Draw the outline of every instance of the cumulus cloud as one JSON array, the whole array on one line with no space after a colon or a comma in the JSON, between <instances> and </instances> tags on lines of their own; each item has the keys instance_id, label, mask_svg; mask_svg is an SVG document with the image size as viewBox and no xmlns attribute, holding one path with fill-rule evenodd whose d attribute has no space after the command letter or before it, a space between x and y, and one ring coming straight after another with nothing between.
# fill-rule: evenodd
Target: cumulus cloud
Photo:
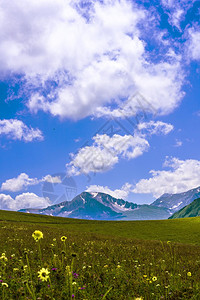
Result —
<instances>
[{"instance_id":1,"label":"cumulus cloud","mask_svg":"<svg viewBox=\"0 0 200 300\"><path fill-rule=\"evenodd\" d=\"M34 178L30 178L26 173L22 173L15 178L14 178L6 180L1 186L1 190L4 191L17 192L25 189L29 186L34 185L36 185L42 182L57 183L61 183L61 179L60 176L55 176L47 175L41 179Z\"/></svg>"},{"instance_id":2,"label":"cumulus cloud","mask_svg":"<svg viewBox=\"0 0 200 300\"><path fill-rule=\"evenodd\" d=\"M93 143L91 146L87 146L80 148L76 154L71 154L71 161L66 165L67 169L68 176L74 176L82 174L87 174L91 172L104 172L109 170L115 165L119 162L119 159L133 159L141 155L149 149L149 143L146 137L148 136L162 134L166 135L173 130L173 125L159 121L151 121L149 122L145 122L138 124L137 129L133 135L124 135L124 136L117 134L110 136L106 134L98 134L93 137Z\"/></svg>"},{"instance_id":3,"label":"cumulus cloud","mask_svg":"<svg viewBox=\"0 0 200 300\"><path fill-rule=\"evenodd\" d=\"M43 140L43 136L41 131L39 129L35 129L27 127L21 120L13 119L3 119L5 120L0 120L0 136L5 136L10 139L15 140L21 140L26 142L30 142L34 140Z\"/></svg>"},{"instance_id":4,"label":"cumulus cloud","mask_svg":"<svg viewBox=\"0 0 200 300\"><path fill-rule=\"evenodd\" d=\"M152 193L156 198L160 197L163 193L179 193L184 192L190 189L200 186L200 161L191 159L185 160L181 160L177 158L167 158L163 166L171 169L169 170L161 170L157 171L153 170L150 171L151 177L148 179L141 179L135 186L133 190L134 193Z\"/></svg>"},{"instance_id":5,"label":"cumulus cloud","mask_svg":"<svg viewBox=\"0 0 200 300\"><path fill-rule=\"evenodd\" d=\"M145 41L143 40L140 25L151 21L150 13L128 0L90 1L83 7L80 1L27 0L15 1L2 0L0 4L0 65L2 74L10 73L24 75L24 92L29 99L27 104L30 110L34 112L42 110L55 116L74 119L80 119L90 115L98 116L104 112L108 113L107 107L114 104L121 106L123 99L127 99L139 90L160 114L167 114L177 107L183 96L181 89L184 77L179 59L166 57L162 57L162 60L155 63L147 50Z\"/></svg>"},{"instance_id":6,"label":"cumulus cloud","mask_svg":"<svg viewBox=\"0 0 200 300\"><path fill-rule=\"evenodd\" d=\"M132 185L128 183L126 183L119 189L111 190L109 187L105 186L96 185L92 185L88 187L87 188L86 192L100 192L108 194L115 198L120 199L126 199L131 191L132 187Z\"/></svg>"},{"instance_id":7,"label":"cumulus cloud","mask_svg":"<svg viewBox=\"0 0 200 300\"><path fill-rule=\"evenodd\" d=\"M21 190L25 189L29 186L31 185L35 185L39 183L38 179L36 178L29 178L29 176L25 173L21 173L18 177L6 180L3 184L2 182L1 189L2 191L6 191L17 192Z\"/></svg>"},{"instance_id":8,"label":"cumulus cloud","mask_svg":"<svg viewBox=\"0 0 200 300\"><path fill-rule=\"evenodd\" d=\"M26 208L44 208L50 205L49 199L47 198L40 197L33 193L24 193L15 197L15 199L14 199L9 195L4 194L0 194L0 209L9 210L15 210L15 211Z\"/></svg>"},{"instance_id":9,"label":"cumulus cloud","mask_svg":"<svg viewBox=\"0 0 200 300\"><path fill-rule=\"evenodd\" d=\"M92 146L87 146L80 149L77 154L71 154L71 162L66 165L67 169L68 175L72 176L74 175L87 174L91 172L103 172L111 169L114 165L118 163L119 158L133 159L141 155L148 150L149 146L148 141L144 138L137 135L126 135L122 136L117 134L115 134L111 137L105 134L101 135L97 134L97 135L93 137L94 142L93 142Z\"/></svg>"}]
</instances>

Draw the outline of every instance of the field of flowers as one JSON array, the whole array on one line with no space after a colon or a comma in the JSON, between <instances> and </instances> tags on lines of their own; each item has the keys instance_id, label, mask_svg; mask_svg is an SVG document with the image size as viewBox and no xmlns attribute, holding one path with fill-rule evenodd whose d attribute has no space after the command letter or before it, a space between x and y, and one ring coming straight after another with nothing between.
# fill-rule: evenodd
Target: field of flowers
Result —
<instances>
[{"instance_id":1,"label":"field of flowers","mask_svg":"<svg viewBox=\"0 0 200 300\"><path fill-rule=\"evenodd\" d=\"M60 226L56 223L50 226L35 219L35 223L23 222L17 220L5 221L0 219L0 299L4 300L21 299L53 299L57 300L64 299L80 299L84 300L103 299L176 299L200 299L200 246L183 244L167 241L151 241L115 236L107 236L107 232L100 234L81 231L82 223L77 220L78 230L73 230L70 225ZM72 224L76 225L73 219Z\"/></svg>"}]
</instances>

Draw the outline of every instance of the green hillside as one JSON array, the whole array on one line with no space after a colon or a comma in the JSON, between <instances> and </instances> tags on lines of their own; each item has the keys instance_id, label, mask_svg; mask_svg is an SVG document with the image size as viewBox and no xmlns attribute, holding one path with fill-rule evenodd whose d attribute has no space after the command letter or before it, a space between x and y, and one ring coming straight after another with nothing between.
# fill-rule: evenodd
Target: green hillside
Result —
<instances>
[{"instance_id":1,"label":"green hillside","mask_svg":"<svg viewBox=\"0 0 200 300\"><path fill-rule=\"evenodd\" d=\"M200 198L198 198L188 205L184 207L180 210L172 215L169 219L185 218L192 217L196 217L200 216Z\"/></svg>"},{"instance_id":2,"label":"green hillside","mask_svg":"<svg viewBox=\"0 0 200 300\"><path fill-rule=\"evenodd\" d=\"M200 240L199 236L200 228L200 217L195 218L172 220L162 220L140 221L102 221L84 220L72 219L33 214L29 214L18 212L0 211L0 223L1 229L7 224L6 228L22 225L35 229L49 228L49 231L57 232L56 231L62 230L66 232L73 232L88 233L112 237L121 237L135 239L171 241L189 244L196 244L200 245Z\"/></svg>"}]
</instances>

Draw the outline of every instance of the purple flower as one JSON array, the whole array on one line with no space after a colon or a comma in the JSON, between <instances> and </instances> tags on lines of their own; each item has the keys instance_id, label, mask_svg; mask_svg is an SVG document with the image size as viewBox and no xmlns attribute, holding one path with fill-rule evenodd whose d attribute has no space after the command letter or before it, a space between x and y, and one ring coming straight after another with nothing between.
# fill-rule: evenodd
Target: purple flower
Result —
<instances>
[{"instance_id":1,"label":"purple flower","mask_svg":"<svg viewBox=\"0 0 200 300\"><path fill-rule=\"evenodd\" d=\"M0 280L0 283L4 282L2 281L4 280Z\"/></svg>"},{"instance_id":2,"label":"purple flower","mask_svg":"<svg viewBox=\"0 0 200 300\"><path fill-rule=\"evenodd\" d=\"M79 274L75 273L73 273L74 278L78 278Z\"/></svg>"},{"instance_id":3,"label":"purple flower","mask_svg":"<svg viewBox=\"0 0 200 300\"><path fill-rule=\"evenodd\" d=\"M73 299L75 297L73 293L72 296Z\"/></svg>"},{"instance_id":4,"label":"purple flower","mask_svg":"<svg viewBox=\"0 0 200 300\"><path fill-rule=\"evenodd\" d=\"M52 268L52 271L56 271L58 269L56 268Z\"/></svg>"}]
</instances>

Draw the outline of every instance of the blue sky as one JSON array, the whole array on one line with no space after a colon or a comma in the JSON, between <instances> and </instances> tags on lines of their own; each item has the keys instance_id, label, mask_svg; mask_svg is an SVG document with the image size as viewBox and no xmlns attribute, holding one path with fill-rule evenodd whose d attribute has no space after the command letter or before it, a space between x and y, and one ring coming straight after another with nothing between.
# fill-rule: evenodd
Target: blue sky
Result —
<instances>
[{"instance_id":1,"label":"blue sky","mask_svg":"<svg viewBox=\"0 0 200 300\"><path fill-rule=\"evenodd\" d=\"M110 0L106 1L70 1L58 0L28 1L24 0L19 3L1 2L0 69L0 208L16 210L27 207L42 207L64 200L69 200L82 191L100 191L137 203L150 203L164 193L176 193L188 190L200 185L200 164L199 143L200 107L199 103L200 85L200 9L199 1L176 1L171 0L147 1ZM69 194L70 185L74 188Z\"/></svg>"}]
</instances>

